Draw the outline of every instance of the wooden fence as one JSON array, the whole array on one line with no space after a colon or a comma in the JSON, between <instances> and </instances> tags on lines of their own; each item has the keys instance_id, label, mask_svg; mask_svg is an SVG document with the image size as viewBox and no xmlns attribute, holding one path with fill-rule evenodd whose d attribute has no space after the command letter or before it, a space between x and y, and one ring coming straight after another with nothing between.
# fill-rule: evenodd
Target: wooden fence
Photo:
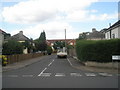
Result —
<instances>
[{"instance_id":1,"label":"wooden fence","mask_svg":"<svg viewBox=\"0 0 120 90\"><path fill-rule=\"evenodd\" d=\"M38 57L43 56L43 54L41 53L32 53L30 54L23 54L11 55L7 55L8 64L12 64L13 63L22 61L27 60Z\"/></svg>"},{"instance_id":2,"label":"wooden fence","mask_svg":"<svg viewBox=\"0 0 120 90\"><path fill-rule=\"evenodd\" d=\"M76 56L77 56L76 51L75 49L69 49L68 53L71 57Z\"/></svg>"}]
</instances>

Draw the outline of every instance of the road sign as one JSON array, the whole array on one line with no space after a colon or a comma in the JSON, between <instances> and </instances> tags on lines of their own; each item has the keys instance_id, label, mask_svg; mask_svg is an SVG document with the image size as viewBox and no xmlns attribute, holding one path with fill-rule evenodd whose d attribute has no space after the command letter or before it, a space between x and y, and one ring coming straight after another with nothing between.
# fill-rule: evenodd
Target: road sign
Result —
<instances>
[{"instance_id":1,"label":"road sign","mask_svg":"<svg viewBox=\"0 0 120 90\"><path fill-rule=\"evenodd\" d=\"M113 55L112 58L112 60L120 60L120 55Z\"/></svg>"}]
</instances>

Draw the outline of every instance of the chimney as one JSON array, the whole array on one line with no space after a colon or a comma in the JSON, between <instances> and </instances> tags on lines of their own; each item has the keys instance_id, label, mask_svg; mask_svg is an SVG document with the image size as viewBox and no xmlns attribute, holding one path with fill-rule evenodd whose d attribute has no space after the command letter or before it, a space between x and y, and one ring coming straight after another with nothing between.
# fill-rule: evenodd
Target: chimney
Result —
<instances>
[{"instance_id":1,"label":"chimney","mask_svg":"<svg viewBox=\"0 0 120 90\"><path fill-rule=\"evenodd\" d=\"M95 32L96 30L96 28L92 28L92 32Z\"/></svg>"},{"instance_id":2,"label":"chimney","mask_svg":"<svg viewBox=\"0 0 120 90\"><path fill-rule=\"evenodd\" d=\"M19 34L22 35L23 35L23 31L20 31Z\"/></svg>"}]
</instances>

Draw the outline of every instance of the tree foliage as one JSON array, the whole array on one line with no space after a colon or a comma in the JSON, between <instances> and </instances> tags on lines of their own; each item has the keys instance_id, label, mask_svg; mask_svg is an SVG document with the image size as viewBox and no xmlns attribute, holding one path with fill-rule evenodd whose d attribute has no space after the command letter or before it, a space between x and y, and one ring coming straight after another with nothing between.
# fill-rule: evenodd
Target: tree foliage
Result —
<instances>
[{"instance_id":1,"label":"tree foliage","mask_svg":"<svg viewBox=\"0 0 120 90\"><path fill-rule=\"evenodd\" d=\"M46 51L47 47L46 40L46 35L44 31L42 32L41 33L39 38L35 40L36 50L37 51Z\"/></svg>"},{"instance_id":2,"label":"tree foliage","mask_svg":"<svg viewBox=\"0 0 120 90\"><path fill-rule=\"evenodd\" d=\"M82 40L84 39L85 41L86 37L86 33L84 33L78 36L80 37L77 39Z\"/></svg>"},{"instance_id":3,"label":"tree foliage","mask_svg":"<svg viewBox=\"0 0 120 90\"><path fill-rule=\"evenodd\" d=\"M48 46L47 47L47 53L50 55L51 54L53 50L52 51L52 47Z\"/></svg>"},{"instance_id":4,"label":"tree foliage","mask_svg":"<svg viewBox=\"0 0 120 90\"><path fill-rule=\"evenodd\" d=\"M36 48L33 47L32 42L31 42L27 40L26 41L21 44L23 44L23 48L26 49L27 48L28 49L28 53L33 52L31 50L35 51L33 50ZM32 40L31 39L31 41L32 41Z\"/></svg>"},{"instance_id":5,"label":"tree foliage","mask_svg":"<svg viewBox=\"0 0 120 90\"><path fill-rule=\"evenodd\" d=\"M20 43L16 41L10 40L9 41L3 44L3 52L2 50L3 55L7 55L18 54L22 54L23 52L23 45Z\"/></svg>"},{"instance_id":6,"label":"tree foliage","mask_svg":"<svg viewBox=\"0 0 120 90\"><path fill-rule=\"evenodd\" d=\"M61 41L56 41L53 46L53 47L56 51L57 48L61 48L65 47L65 42Z\"/></svg>"}]
</instances>

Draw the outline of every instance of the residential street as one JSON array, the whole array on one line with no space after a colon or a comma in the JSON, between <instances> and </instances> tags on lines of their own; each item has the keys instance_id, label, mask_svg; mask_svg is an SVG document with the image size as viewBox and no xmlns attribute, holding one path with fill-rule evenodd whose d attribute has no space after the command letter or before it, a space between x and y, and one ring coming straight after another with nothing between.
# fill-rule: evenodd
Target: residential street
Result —
<instances>
[{"instance_id":1,"label":"residential street","mask_svg":"<svg viewBox=\"0 0 120 90\"><path fill-rule=\"evenodd\" d=\"M65 59L66 58L57 58L57 56L55 55L49 55L47 56L43 56L41 61L40 59L39 61L25 67L17 69L4 72L3 73L3 88L118 88L118 76L114 74L103 73L97 72L89 72L82 70L76 69L71 66L72 63L70 62L69 58Z\"/></svg>"}]
</instances>

